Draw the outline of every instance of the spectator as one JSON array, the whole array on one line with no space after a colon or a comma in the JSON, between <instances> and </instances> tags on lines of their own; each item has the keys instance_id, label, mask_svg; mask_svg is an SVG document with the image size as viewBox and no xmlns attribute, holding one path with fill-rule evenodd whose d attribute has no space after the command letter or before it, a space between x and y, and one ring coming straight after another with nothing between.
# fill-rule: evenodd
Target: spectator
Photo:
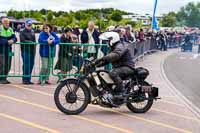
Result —
<instances>
[{"instance_id":1,"label":"spectator","mask_svg":"<svg viewBox=\"0 0 200 133\"><path fill-rule=\"evenodd\" d=\"M99 34L95 29L95 25L93 21L90 21L88 24L88 28L83 31L81 35L81 42L84 44L99 44ZM87 56L88 58L92 57L96 58L97 56L98 46L87 46L89 47L84 47L84 52L87 52L88 56Z\"/></svg>"},{"instance_id":2,"label":"spectator","mask_svg":"<svg viewBox=\"0 0 200 133\"><path fill-rule=\"evenodd\" d=\"M19 24L18 23L16 32L18 32L19 33L21 29L21 24Z\"/></svg>"},{"instance_id":3,"label":"spectator","mask_svg":"<svg viewBox=\"0 0 200 133\"><path fill-rule=\"evenodd\" d=\"M146 34L146 38L150 40L153 38L153 31L150 29L149 29Z\"/></svg>"},{"instance_id":4,"label":"spectator","mask_svg":"<svg viewBox=\"0 0 200 133\"><path fill-rule=\"evenodd\" d=\"M144 41L145 39L144 40L145 35L144 34L143 29L140 29L139 33L138 34L138 38L140 41Z\"/></svg>"},{"instance_id":5,"label":"spectator","mask_svg":"<svg viewBox=\"0 0 200 133\"><path fill-rule=\"evenodd\" d=\"M73 62L72 64L72 62L74 58L75 54L74 56L75 49L76 47L72 45L64 44L63 44L58 47L60 47L59 52L59 57L55 67L55 69L61 70L61 74L68 74L66 73L72 69ZM64 30L64 34L62 35L60 39L61 43L73 43L72 36L72 29L70 28L68 28Z\"/></svg>"},{"instance_id":6,"label":"spectator","mask_svg":"<svg viewBox=\"0 0 200 133\"><path fill-rule=\"evenodd\" d=\"M150 50L156 49L157 47L156 46L155 37L155 33L154 35L153 30L149 29L148 30L146 36L146 37L150 42Z\"/></svg>"},{"instance_id":7,"label":"spectator","mask_svg":"<svg viewBox=\"0 0 200 133\"><path fill-rule=\"evenodd\" d=\"M198 54L200 54L200 36L199 36L198 37L198 42L197 40L198 48ZM199 35L200 32L199 30L197 33Z\"/></svg>"},{"instance_id":8,"label":"spectator","mask_svg":"<svg viewBox=\"0 0 200 133\"><path fill-rule=\"evenodd\" d=\"M174 34L173 30L172 30L167 33L169 40L168 39L169 43L169 48L173 48L175 44L174 45L175 41L175 32Z\"/></svg>"},{"instance_id":9,"label":"spectator","mask_svg":"<svg viewBox=\"0 0 200 133\"><path fill-rule=\"evenodd\" d=\"M81 54L82 54L82 47L80 46L74 46L73 48L74 52L73 55L74 53L73 64L73 65L77 67L78 71L77 73L79 73L82 65L83 63L83 58ZM72 36L72 42L74 43L78 43L78 37L76 35L72 34L71 38Z\"/></svg>"},{"instance_id":10,"label":"spectator","mask_svg":"<svg viewBox=\"0 0 200 133\"><path fill-rule=\"evenodd\" d=\"M100 34L101 32L98 26L95 26L95 30Z\"/></svg>"},{"instance_id":11,"label":"spectator","mask_svg":"<svg viewBox=\"0 0 200 133\"><path fill-rule=\"evenodd\" d=\"M198 35L198 30L195 30L195 40L194 44L198 44L199 34Z\"/></svg>"},{"instance_id":12,"label":"spectator","mask_svg":"<svg viewBox=\"0 0 200 133\"><path fill-rule=\"evenodd\" d=\"M120 35L120 41L123 45L124 44L128 43L128 37L126 35L126 29L122 28L120 28L119 37Z\"/></svg>"},{"instance_id":13,"label":"spectator","mask_svg":"<svg viewBox=\"0 0 200 133\"><path fill-rule=\"evenodd\" d=\"M50 67L54 57L55 57L55 53L56 49L55 45L60 43L60 41L56 33L52 32L52 26L48 24L45 24L43 27L43 31L40 33L38 42L40 43L40 54L42 62L42 67L40 73L41 76L38 82L38 84L42 84L44 80L46 84L52 84L49 81Z\"/></svg>"},{"instance_id":14,"label":"spectator","mask_svg":"<svg viewBox=\"0 0 200 133\"><path fill-rule=\"evenodd\" d=\"M21 25L21 29L24 29L25 28L25 24L24 23Z\"/></svg>"},{"instance_id":15,"label":"spectator","mask_svg":"<svg viewBox=\"0 0 200 133\"><path fill-rule=\"evenodd\" d=\"M31 74L33 69L35 57L36 48L35 44L21 44L21 54L23 62L23 76L22 80L23 84L28 84L26 85L33 84L31 81ZM32 28L32 20L27 20L25 23L25 29L23 29L20 33L20 42L23 43L32 43L36 42L35 38L35 34Z\"/></svg>"},{"instance_id":16,"label":"spectator","mask_svg":"<svg viewBox=\"0 0 200 133\"><path fill-rule=\"evenodd\" d=\"M191 53L192 51L193 38L192 35L188 32L186 32L185 39L185 44L183 46L183 51L189 50Z\"/></svg>"},{"instance_id":17,"label":"spectator","mask_svg":"<svg viewBox=\"0 0 200 133\"><path fill-rule=\"evenodd\" d=\"M132 27L128 25L129 26L124 27L126 28L126 34L125 34L127 39L129 43L133 43L136 42L135 34L132 32Z\"/></svg>"},{"instance_id":18,"label":"spectator","mask_svg":"<svg viewBox=\"0 0 200 133\"><path fill-rule=\"evenodd\" d=\"M12 44L16 42L17 40L17 39L14 33L12 28L10 27L9 26L10 23L8 18L3 18L2 21L2 25L0 27L0 75L4 77L0 77L0 84L7 84L11 83L7 80L7 76L10 70L11 66L11 64L12 56L9 55L12 50Z\"/></svg>"},{"instance_id":19,"label":"spectator","mask_svg":"<svg viewBox=\"0 0 200 133\"><path fill-rule=\"evenodd\" d=\"M78 38L78 43L79 41L80 33L79 28L80 27L76 25L74 29L73 30L73 34L75 34Z\"/></svg>"},{"instance_id":20,"label":"spectator","mask_svg":"<svg viewBox=\"0 0 200 133\"><path fill-rule=\"evenodd\" d=\"M167 51L167 36L164 31L160 31L158 34L158 42L160 47L160 51L161 50Z\"/></svg>"},{"instance_id":21,"label":"spectator","mask_svg":"<svg viewBox=\"0 0 200 133\"><path fill-rule=\"evenodd\" d=\"M181 43L181 34L178 32L176 32L176 42L179 47Z\"/></svg>"}]
</instances>

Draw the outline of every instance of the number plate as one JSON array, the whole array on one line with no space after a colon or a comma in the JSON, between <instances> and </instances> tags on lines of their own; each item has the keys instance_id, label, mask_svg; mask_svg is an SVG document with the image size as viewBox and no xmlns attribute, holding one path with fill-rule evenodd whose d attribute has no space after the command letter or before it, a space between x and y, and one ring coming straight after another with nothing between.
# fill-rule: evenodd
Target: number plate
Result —
<instances>
[{"instance_id":1,"label":"number plate","mask_svg":"<svg viewBox=\"0 0 200 133\"><path fill-rule=\"evenodd\" d=\"M141 88L142 92L147 93L151 93L153 88L151 87L153 86L143 86L141 87L142 89Z\"/></svg>"}]
</instances>

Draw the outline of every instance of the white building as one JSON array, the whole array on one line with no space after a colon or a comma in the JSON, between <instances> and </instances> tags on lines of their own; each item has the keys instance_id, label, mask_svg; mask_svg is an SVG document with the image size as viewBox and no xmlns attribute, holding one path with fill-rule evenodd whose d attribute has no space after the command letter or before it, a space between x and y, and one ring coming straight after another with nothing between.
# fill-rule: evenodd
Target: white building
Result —
<instances>
[{"instance_id":1,"label":"white building","mask_svg":"<svg viewBox=\"0 0 200 133\"><path fill-rule=\"evenodd\" d=\"M131 14L129 15L123 15L122 17L125 19L130 19L132 21L137 22L142 21L142 25L146 26L144 25L150 25L152 20L152 16L148 14L143 15L139 14ZM159 18L161 18L160 16Z\"/></svg>"},{"instance_id":2,"label":"white building","mask_svg":"<svg viewBox=\"0 0 200 133\"><path fill-rule=\"evenodd\" d=\"M4 17L7 16L7 13L3 12L0 12L0 17Z\"/></svg>"}]
</instances>

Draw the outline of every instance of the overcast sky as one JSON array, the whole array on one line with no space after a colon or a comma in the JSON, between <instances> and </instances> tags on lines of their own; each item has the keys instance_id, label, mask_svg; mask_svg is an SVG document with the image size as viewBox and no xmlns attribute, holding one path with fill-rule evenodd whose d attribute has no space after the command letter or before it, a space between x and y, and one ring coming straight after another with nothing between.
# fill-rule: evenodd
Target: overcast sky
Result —
<instances>
[{"instance_id":1,"label":"overcast sky","mask_svg":"<svg viewBox=\"0 0 200 133\"><path fill-rule=\"evenodd\" d=\"M124 10L130 12L143 14L147 13L152 14L153 10L154 2L156 0L0 0L0 11L8 10L12 8L15 10L22 10L27 9L25 10L34 9L43 9L41 8L49 9L57 11L61 10L65 11L74 10L86 9L91 8L108 8L110 7L119 9ZM157 14L159 15L171 11L178 11L180 7L184 6L185 5L189 2L200 2L200 0L158 0Z\"/></svg>"}]
</instances>

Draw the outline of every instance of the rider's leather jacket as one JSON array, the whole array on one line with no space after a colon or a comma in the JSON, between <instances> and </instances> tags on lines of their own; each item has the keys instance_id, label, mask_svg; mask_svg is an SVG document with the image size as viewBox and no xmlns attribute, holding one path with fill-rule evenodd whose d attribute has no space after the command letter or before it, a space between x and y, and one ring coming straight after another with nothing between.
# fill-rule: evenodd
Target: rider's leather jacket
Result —
<instances>
[{"instance_id":1,"label":"rider's leather jacket","mask_svg":"<svg viewBox=\"0 0 200 133\"><path fill-rule=\"evenodd\" d=\"M107 55L96 61L96 66L98 67L106 65L110 63L112 63L114 69L115 68L125 66L127 66L133 68L135 67L135 64L133 54L131 54L132 51L125 45L119 42L118 42L114 44L113 45L111 48L111 52Z\"/></svg>"}]
</instances>

